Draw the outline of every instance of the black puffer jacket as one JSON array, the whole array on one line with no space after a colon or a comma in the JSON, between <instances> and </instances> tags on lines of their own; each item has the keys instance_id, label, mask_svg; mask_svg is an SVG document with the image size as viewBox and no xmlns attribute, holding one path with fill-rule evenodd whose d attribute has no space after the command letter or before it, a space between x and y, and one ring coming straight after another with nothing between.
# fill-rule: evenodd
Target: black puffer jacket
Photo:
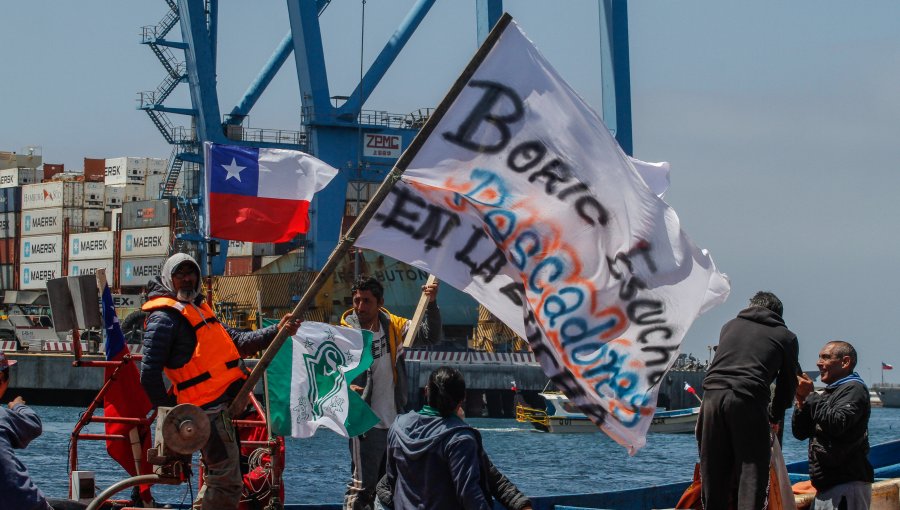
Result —
<instances>
[{"instance_id":1,"label":"black puffer jacket","mask_svg":"<svg viewBox=\"0 0 900 510\"><path fill-rule=\"evenodd\" d=\"M809 439L809 468L812 485L820 492L840 484L856 481L873 482L873 469L867 458L869 447L867 429L870 413L870 399L868 390L863 383L852 381L808 396L803 406L794 410L792 424L793 436L799 440Z\"/></svg>"},{"instance_id":2,"label":"black puffer jacket","mask_svg":"<svg viewBox=\"0 0 900 510\"><path fill-rule=\"evenodd\" d=\"M163 368L180 368L189 361L196 347L196 336L193 329L185 318L174 309L165 308L151 312L146 319L143 340L144 347L141 368L141 383L154 406L171 406L176 404L174 395L168 394L163 379ZM241 356L247 356L266 348L276 336L278 330L277 325L253 331L248 331L225 327L235 344ZM176 297L158 279L148 284L148 300L158 297ZM208 408L223 403L231 401L243 385L243 381L236 381L216 400L204 406ZM201 304L205 298L199 294L193 301L197 304Z\"/></svg>"}]
</instances>

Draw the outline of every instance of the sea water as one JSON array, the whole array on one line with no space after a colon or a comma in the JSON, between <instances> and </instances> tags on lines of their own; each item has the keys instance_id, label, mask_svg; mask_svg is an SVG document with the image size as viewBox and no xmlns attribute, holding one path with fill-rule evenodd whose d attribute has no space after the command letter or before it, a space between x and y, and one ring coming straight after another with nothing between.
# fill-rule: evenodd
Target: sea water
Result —
<instances>
[{"instance_id":1,"label":"sea water","mask_svg":"<svg viewBox=\"0 0 900 510\"><path fill-rule=\"evenodd\" d=\"M535 431L528 425L509 419L474 419L467 420L481 432L485 448L496 465L527 495L539 495L598 492L689 480L698 459L696 442L692 434L649 434L646 447L633 456L602 433L584 434L548 434ZM349 474L348 440L321 428L312 439L287 439L287 457L285 474L286 500L290 503L335 503L341 500ZM67 473L71 431L83 409L78 408L36 406L35 410L43 419L44 433L19 455L39 487L50 497L64 497L68 491ZM104 441L78 441L78 469L94 471L99 492L128 475L106 455ZM870 422L870 442L874 444L900 438L900 408L874 408ZM178 502L190 500L196 487L183 486L155 486L154 494L159 501ZM787 429L783 449L787 462L806 459L806 443L794 439ZM103 433L103 424L90 424L84 432Z\"/></svg>"}]
</instances>

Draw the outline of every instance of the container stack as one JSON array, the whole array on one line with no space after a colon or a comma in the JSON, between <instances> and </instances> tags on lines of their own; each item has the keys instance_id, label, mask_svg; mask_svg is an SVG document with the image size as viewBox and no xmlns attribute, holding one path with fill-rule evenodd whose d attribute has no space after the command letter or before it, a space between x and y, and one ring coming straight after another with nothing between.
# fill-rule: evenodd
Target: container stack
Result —
<instances>
[{"instance_id":1,"label":"container stack","mask_svg":"<svg viewBox=\"0 0 900 510\"><path fill-rule=\"evenodd\" d=\"M120 269L120 287L143 287L151 280L160 274L171 244L171 206L169 200L151 200L124 203L121 214Z\"/></svg>"},{"instance_id":2,"label":"container stack","mask_svg":"<svg viewBox=\"0 0 900 510\"><path fill-rule=\"evenodd\" d=\"M104 182L108 192L113 194L117 197L113 203L115 207L128 202L144 200L146 195L145 183L147 174L148 158L138 157L119 157L105 159L105 177Z\"/></svg>"},{"instance_id":3,"label":"container stack","mask_svg":"<svg viewBox=\"0 0 900 510\"><path fill-rule=\"evenodd\" d=\"M17 221L21 203L21 187L8 187L0 189L0 290L14 290L16 273L15 265L16 251L16 237L18 225Z\"/></svg>"},{"instance_id":4,"label":"container stack","mask_svg":"<svg viewBox=\"0 0 900 510\"><path fill-rule=\"evenodd\" d=\"M72 276L91 274L95 274L98 269L104 269L110 286L115 286L114 271L114 232L108 231L88 232L69 235L67 275Z\"/></svg>"}]
</instances>

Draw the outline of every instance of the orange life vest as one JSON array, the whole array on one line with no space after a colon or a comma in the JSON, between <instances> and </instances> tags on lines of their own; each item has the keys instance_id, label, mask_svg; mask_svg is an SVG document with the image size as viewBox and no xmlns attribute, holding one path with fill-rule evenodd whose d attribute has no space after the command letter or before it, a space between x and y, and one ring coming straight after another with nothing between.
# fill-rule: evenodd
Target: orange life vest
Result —
<instances>
[{"instance_id":1,"label":"orange life vest","mask_svg":"<svg viewBox=\"0 0 900 510\"><path fill-rule=\"evenodd\" d=\"M178 403L189 403L200 406L207 404L220 397L231 384L248 377L241 366L241 358L235 345L229 334L216 318L213 312L207 304L196 305L185 303L166 297L158 297L144 303L141 309L148 312L164 308L172 308L181 313L194 329L197 341L195 350L189 362L177 369L164 368L164 372L172 383Z\"/></svg>"}]
</instances>

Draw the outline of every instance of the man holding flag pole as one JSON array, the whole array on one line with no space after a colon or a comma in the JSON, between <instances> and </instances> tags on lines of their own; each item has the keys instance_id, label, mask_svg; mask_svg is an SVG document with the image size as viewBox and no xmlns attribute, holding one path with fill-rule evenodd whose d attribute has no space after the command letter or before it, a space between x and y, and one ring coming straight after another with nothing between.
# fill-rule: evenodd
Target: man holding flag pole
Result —
<instances>
[{"instance_id":1,"label":"man holding flag pole","mask_svg":"<svg viewBox=\"0 0 900 510\"><path fill-rule=\"evenodd\" d=\"M413 265L470 294L532 345L545 373L606 433L633 454L645 444L661 379L676 357L681 341L694 318L725 300L731 288L726 276L718 271L707 251L698 248L682 230L677 215L639 173L638 163L624 155L601 120L558 75L511 19L504 15L335 249L293 311L294 318L303 314L352 245L370 248ZM287 336L279 333L244 386L253 386ZM243 407L240 393L231 410Z\"/></svg>"},{"instance_id":2,"label":"man holding flag pole","mask_svg":"<svg viewBox=\"0 0 900 510\"><path fill-rule=\"evenodd\" d=\"M148 300L141 308L148 313L143 340L144 350L141 371L141 382L153 406L169 406L182 403L190 403L203 408L210 420L210 438L201 449L201 457L204 467L204 485L200 488L195 506L206 510L236 508L241 497L242 482L236 433L231 420L243 413L244 407L229 413L226 409L240 391L244 393L244 404L251 388L244 388L243 383L247 376L241 357L260 351L270 344L279 332L288 335L294 335L302 322L285 315L278 325L255 331L238 330L221 324L201 293L199 265L190 255L178 253L166 259L160 275L148 285ZM173 394L168 393L163 382L163 372L171 382Z\"/></svg>"}]
</instances>

